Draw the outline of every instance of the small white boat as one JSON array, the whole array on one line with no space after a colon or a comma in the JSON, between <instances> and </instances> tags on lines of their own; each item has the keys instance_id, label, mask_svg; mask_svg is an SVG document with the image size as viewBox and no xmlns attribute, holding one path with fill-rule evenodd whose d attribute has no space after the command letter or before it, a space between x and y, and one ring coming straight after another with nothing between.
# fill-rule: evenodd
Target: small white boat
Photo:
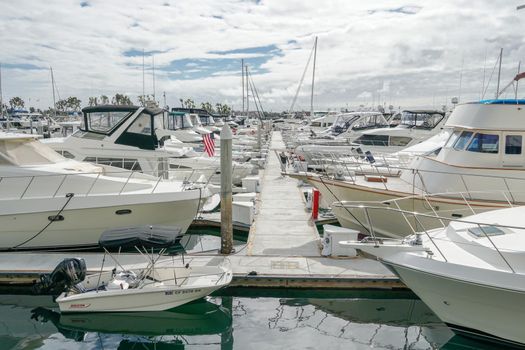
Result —
<instances>
[{"instance_id":1,"label":"small white boat","mask_svg":"<svg viewBox=\"0 0 525 350\"><path fill-rule=\"evenodd\" d=\"M66 289L56 299L61 312L117 312L162 311L171 309L206 296L230 283L232 279L232 270L226 260L216 266L175 266L174 262L166 260L159 263L160 258L167 248L173 245L179 237L180 230L162 229L120 229L107 231L100 237L99 245L113 258L107 249L135 248L148 260L147 264L131 269L124 268L114 259L120 268L109 271L103 271L103 264L99 273L85 276L85 264L82 259L71 259L60 264L50 276L41 278L44 287L52 287L52 281L57 286L63 285ZM160 249L157 254L152 254L151 249Z\"/></svg>"}]
</instances>

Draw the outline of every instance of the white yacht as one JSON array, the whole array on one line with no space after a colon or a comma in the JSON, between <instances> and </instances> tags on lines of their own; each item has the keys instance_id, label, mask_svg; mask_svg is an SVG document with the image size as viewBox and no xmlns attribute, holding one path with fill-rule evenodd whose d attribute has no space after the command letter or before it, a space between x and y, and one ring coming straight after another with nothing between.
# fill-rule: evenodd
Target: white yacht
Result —
<instances>
[{"instance_id":1,"label":"white yacht","mask_svg":"<svg viewBox=\"0 0 525 350\"><path fill-rule=\"evenodd\" d=\"M523 142L525 131L523 100L486 100L480 102L458 105L450 115L445 125L448 131L442 134L448 138L441 137L441 146L423 155L416 156L408 167L399 172L402 176L386 176L384 171L375 176L371 175L362 176L358 175L346 176L339 179L325 178L311 174L305 175L308 181L320 190L329 203L338 202L332 207L341 225L349 227L361 226L367 220L361 211L351 210L344 206L345 201L360 202L384 202L385 206L427 213L436 213L450 218L454 218L517 204L525 203L525 192L522 187L525 183ZM387 212L372 218L377 234L398 237L409 230L409 226L417 224L413 219L405 220L393 220ZM377 167L382 168L381 164L377 161Z\"/></svg>"},{"instance_id":2,"label":"white yacht","mask_svg":"<svg viewBox=\"0 0 525 350\"><path fill-rule=\"evenodd\" d=\"M131 170L141 171L148 174L192 181L196 181L203 175L208 179L219 172L219 157L210 157L194 150L190 143L182 142L178 137L185 137L197 146L202 149L202 136L185 126L192 125L188 114L180 112L170 112L166 121L164 110L133 106L106 106L87 107L83 109L84 117L83 126L69 137L48 139L43 141L65 157L94 163L114 166ZM234 181L238 182L250 174L253 168L251 165L234 163Z\"/></svg>"},{"instance_id":3,"label":"white yacht","mask_svg":"<svg viewBox=\"0 0 525 350\"><path fill-rule=\"evenodd\" d=\"M423 231L408 237L401 241L390 241L369 239L361 242L341 242L341 243L376 257L393 272L431 308L434 313L454 331L467 336L487 338L496 342L500 347L503 342L524 347L523 317L525 313L525 228L521 215L525 215L525 207L516 207L482 213L451 222L441 228Z\"/></svg>"},{"instance_id":4,"label":"white yacht","mask_svg":"<svg viewBox=\"0 0 525 350\"><path fill-rule=\"evenodd\" d=\"M338 115L334 123L328 128L320 132L307 131L307 133L297 136L296 132L286 138L287 147L293 149L296 154L304 158L309 164L313 163L311 158L311 154L317 152L324 152L328 153L341 154L355 146L352 142L365 132L374 130L380 128L388 128L388 122L381 112L363 111L365 112L356 112L346 113Z\"/></svg>"},{"instance_id":5,"label":"white yacht","mask_svg":"<svg viewBox=\"0 0 525 350\"><path fill-rule=\"evenodd\" d=\"M185 232L203 203L211 194L206 188L194 188L179 181L165 181L153 176L118 168L66 159L30 135L0 133L0 250L29 249L86 248L96 246L101 233L109 228L134 226L148 224L158 224L176 226ZM98 120L101 129L106 121ZM119 114L111 116L117 118Z\"/></svg>"}]
</instances>

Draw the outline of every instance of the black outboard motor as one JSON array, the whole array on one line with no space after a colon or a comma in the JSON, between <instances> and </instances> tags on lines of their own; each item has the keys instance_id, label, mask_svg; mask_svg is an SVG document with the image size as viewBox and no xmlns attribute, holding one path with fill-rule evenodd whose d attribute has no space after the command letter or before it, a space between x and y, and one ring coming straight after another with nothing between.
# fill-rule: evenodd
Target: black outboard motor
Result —
<instances>
[{"instance_id":1,"label":"black outboard motor","mask_svg":"<svg viewBox=\"0 0 525 350\"><path fill-rule=\"evenodd\" d=\"M86 265L84 259L80 258L66 258L58 264L50 274L44 274L40 275L40 281L35 284L34 289L35 294L46 294L56 296L65 291L78 284L84 280L86 276Z\"/></svg>"}]
</instances>

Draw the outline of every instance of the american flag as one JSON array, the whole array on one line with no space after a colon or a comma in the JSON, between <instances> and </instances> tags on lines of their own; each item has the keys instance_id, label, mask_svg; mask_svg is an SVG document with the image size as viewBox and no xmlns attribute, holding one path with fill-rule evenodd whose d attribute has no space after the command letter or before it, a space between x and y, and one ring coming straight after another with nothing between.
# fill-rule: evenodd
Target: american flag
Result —
<instances>
[{"instance_id":1,"label":"american flag","mask_svg":"<svg viewBox=\"0 0 525 350\"><path fill-rule=\"evenodd\" d=\"M214 156L215 150L215 143L213 135L213 133L203 134L203 139L204 147L205 151L208 155L210 157Z\"/></svg>"}]
</instances>

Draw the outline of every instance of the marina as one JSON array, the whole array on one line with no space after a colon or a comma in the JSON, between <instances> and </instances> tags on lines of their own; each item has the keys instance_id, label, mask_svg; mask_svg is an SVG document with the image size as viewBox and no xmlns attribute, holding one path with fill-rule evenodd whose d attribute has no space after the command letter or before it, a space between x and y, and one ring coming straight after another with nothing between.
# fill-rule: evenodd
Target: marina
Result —
<instances>
[{"instance_id":1,"label":"marina","mask_svg":"<svg viewBox=\"0 0 525 350\"><path fill-rule=\"evenodd\" d=\"M0 59L0 349L317 349L524 349L525 283L525 106L522 38L524 5L482 1L472 4L453 2L408 4L397 1L370 3L330 0L323 3L262 0L212 2L123 0L38 3L0 3L3 48Z\"/></svg>"}]
</instances>

